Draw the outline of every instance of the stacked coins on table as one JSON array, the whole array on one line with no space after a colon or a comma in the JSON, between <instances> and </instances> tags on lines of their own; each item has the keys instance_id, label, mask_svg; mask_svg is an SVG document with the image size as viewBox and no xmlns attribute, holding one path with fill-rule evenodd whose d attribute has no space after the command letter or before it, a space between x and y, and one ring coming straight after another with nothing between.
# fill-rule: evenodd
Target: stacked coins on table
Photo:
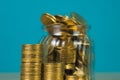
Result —
<instances>
[{"instance_id":1,"label":"stacked coins on table","mask_svg":"<svg viewBox=\"0 0 120 80\"><path fill-rule=\"evenodd\" d=\"M64 80L64 64L62 63L44 63L44 80Z\"/></svg>"},{"instance_id":2,"label":"stacked coins on table","mask_svg":"<svg viewBox=\"0 0 120 80\"><path fill-rule=\"evenodd\" d=\"M41 70L42 64L43 50L43 46L40 44L24 44L22 47L22 59L21 74L21 80L41 80Z\"/></svg>"}]
</instances>

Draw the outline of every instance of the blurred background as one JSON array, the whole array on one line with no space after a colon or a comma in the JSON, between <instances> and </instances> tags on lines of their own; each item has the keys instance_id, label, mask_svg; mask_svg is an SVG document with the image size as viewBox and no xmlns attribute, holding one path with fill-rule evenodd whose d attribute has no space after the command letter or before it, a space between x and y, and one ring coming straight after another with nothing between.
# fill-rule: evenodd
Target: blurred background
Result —
<instances>
[{"instance_id":1,"label":"blurred background","mask_svg":"<svg viewBox=\"0 0 120 80\"><path fill-rule=\"evenodd\" d=\"M120 56L119 48L120 50L119 44L120 46L120 31L119 33L120 27L120 1L118 0L0 0L0 72L20 72L21 56L21 49L22 44L35 43L39 43L40 39L43 34L42 29L42 25L40 21L40 16L44 13L48 12L54 15L55 14L70 15L71 12L76 12L83 16L91 27L89 31L89 34L92 40L94 40L95 46L95 72L120 72L120 64L119 60Z\"/></svg>"}]
</instances>

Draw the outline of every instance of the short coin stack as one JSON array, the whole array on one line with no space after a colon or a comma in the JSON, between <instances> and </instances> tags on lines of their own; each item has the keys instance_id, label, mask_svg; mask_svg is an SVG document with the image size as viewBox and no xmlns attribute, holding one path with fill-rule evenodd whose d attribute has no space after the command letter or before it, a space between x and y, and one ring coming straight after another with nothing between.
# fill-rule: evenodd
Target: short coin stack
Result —
<instances>
[{"instance_id":1,"label":"short coin stack","mask_svg":"<svg viewBox=\"0 0 120 80\"><path fill-rule=\"evenodd\" d=\"M64 64L62 63L44 63L44 80L64 80Z\"/></svg>"},{"instance_id":2,"label":"short coin stack","mask_svg":"<svg viewBox=\"0 0 120 80\"><path fill-rule=\"evenodd\" d=\"M21 73L21 80L41 80L41 68L42 64L43 50L43 46L40 44L24 44L22 47L22 63L21 70L22 68Z\"/></svg>"}]
</instances>

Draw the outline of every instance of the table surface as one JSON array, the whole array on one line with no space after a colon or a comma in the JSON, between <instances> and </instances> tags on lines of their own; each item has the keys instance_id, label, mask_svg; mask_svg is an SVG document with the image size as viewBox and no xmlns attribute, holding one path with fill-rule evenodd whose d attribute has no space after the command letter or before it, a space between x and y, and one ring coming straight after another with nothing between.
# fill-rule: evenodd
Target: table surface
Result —
<instances>
[{"instance_id":1,"label":"table surface","mask_svg":"<svg viewBox=\"0 0 120 80\"><path fill-rule=\"evenodd\" d=\"M120 80L120 73L96 73L95 76L95 80ZM0 80L20 80L20 73L0 73Z\"/></svg>"}]
</instances>

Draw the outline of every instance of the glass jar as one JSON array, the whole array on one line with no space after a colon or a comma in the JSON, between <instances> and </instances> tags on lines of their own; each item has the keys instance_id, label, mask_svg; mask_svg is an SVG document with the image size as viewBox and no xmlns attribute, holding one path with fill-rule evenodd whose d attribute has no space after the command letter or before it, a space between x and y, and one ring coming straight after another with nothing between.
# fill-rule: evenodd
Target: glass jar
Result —
<instances>
[{"instance_id":1,"label":"glass jar","mask_svg":"<svg viewBox=\"0 0 120 80\"><path fill-rule=\"evenodd\" d=\"M45 26L45 30L47 33L44 38L41 42L44 46L44 58L43 63L56 63L63 62L65 65L65 75L75 75L79 77L79 80L93 80L92 76L93 72L93 64L92 55L90 39L88 37L86 33L86 29L84 25L72 25L66 26L65 24L59 23L52 23L54 24L47 25Z\"/></svg>"}]
</instances>

